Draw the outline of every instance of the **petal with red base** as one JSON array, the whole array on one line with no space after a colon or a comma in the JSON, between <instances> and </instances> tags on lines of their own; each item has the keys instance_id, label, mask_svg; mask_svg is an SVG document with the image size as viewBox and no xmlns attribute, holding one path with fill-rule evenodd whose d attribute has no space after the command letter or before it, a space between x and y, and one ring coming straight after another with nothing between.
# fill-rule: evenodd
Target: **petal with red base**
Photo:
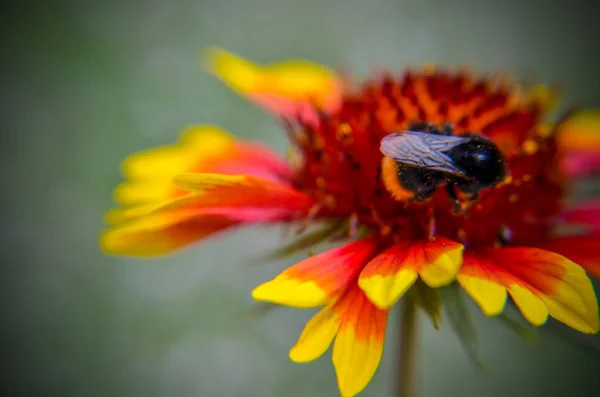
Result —
<instances>
[{"instance_id":1,"label":"petal with red base","mask_svg":"<svg viewBox=\"0 0 600 397\"><path fill-rule=\"evenodd\" d=\"M599 327L598 312L598 305L593 287L583 268L561 255L537 248L516 248L498 248L475 252L465 252L463 265L457 277L458 281L473 298L487 315L499 314L504 308L507 291L528 321L536 326L544 323L549 315L571 327L586 333L596 333Z\"/></svg>"},{"instance_id":2,"label":"petal with red base","mask_svg":"<svg viewBox=\"0 0 600 397\"><path fill-rule=\"evenodd\" d=\"M289 268L273 279L255 288L252 294L255 300L266 301L289 306L303 308L309 308L321 306L333 301L346 289L349 283L353 281L360 270L372 256L376 248L376 243L374 239L369 238L353 242L344 246L308 258Z\"/></svg>"},{"instance_id":3,"label":"petal with red base","mask_svg":"<svg viewBox=\"0 0 600 397\"><path fill-rule=\"evenodd\" d=\"M383 352L388 311L379 309L370 302L359 287L354 282L336 302L324 308L311 319L307 324L295 346L290 351L290 358L296 362L308 362L320 357L328 348L335 337L332 358L336 373L339 389L342 396L347 397L355 396L365 388L373 377L379 365Z\"/></svg>"},{"instance_id":4,"label":"petal with red base","mask_svg":"<svg viewBox=\"0 0 600 397\"><path fill-rule=\"evenodd\" d=\"M365 388L373 377L379 365L383 352L388 312L378 308L369 301L361 289L354 285L337 304L335 310L344 312L340 319L340 325L333 348L332 358L337 377L338 385L342 396L346 397L355 396Z\"/></svg>"},{"instance_id":5,"label":"petal with red base","mask_svg":"<svg viewBox=\"0 0 600 397\"><path fill-rule=\"evenodd\" d=\"M339 106L341 98L341 81L335 73L323 66L304 60L288 60L265 66L259 65L235 55L222 49L214 48L207 52L206 57L208 70L215 75L236 92L248 98L258 105L275 114L286 117L304 116L311 120L316 118L315 108L330 112Z\"/></svg>"},{"instance_id":6,"label":"petal with red base","mask_svg":"<svg viewBox=\"0 0 600 397\"><path fill-rule=\"evenodd\" d=\"M199 240L232 226L250 222L271 222L295 219L304 216L313 204L308 197L286 185L276 182L245 175L195 174L177 176L176 181L184 187L197 191L162 203L122 210L133 213L110 213L113 221L123 221L102 234L101 243L104 250L110 253L127 255L146 256L162 254Z\"/></svg>"},{"instance_id":7,"label":"petal with red base","mask_svg":"<svg viewBox=\"0 0 600 397\"><path fill-rule=\"evenodd\" d=\"M196 216L188 210L165 214L156 214L140 218L120 226L109 229L102 233L100 240L100 245L105 252L110 254L139 257L151 257L166 254L195 242L202 240L236 225L237 221L218 215Z\"/></svg>"},{"instance_id":8,"label":"petal with red base","mask_svg":"<svg viewBox=\"0 0 600 397\"><path fill-rule=\"evenodd\" d=\"M154 209L175 198L187 194L187 192L173 184L172 179L175 175L188 172L207 172L229 174L243 173L264 179L286 183L290 178L290 168L279 156L257 144L235 140L223 130L211 125L199 125L188 128L176 144L153 149L131 155L122 163L122 171L127 180L115 190L115 201L127 207L109 210L104 219L112 225L132 220L140 216L146 215Z\"/></svg>"},{"instance_id":9,"label":"petal with red base","mask_svg":"<svg viewBox=\"0 0 600 397\"><path fill-rule=\"evenodd\" d=\"M587 271L589 275L600 280L600 233L597 232L589 235L580 235L556 237L551 239L542 247L564 256L577 263Z\"/></svg>"},{"instance_id":10,"label":"petal with red base","mask_svg":"<svg viewBox=\"0 0 600 397\"><path fill-rule=\"evenodd\" d=\"M178 175L172 180L175 184L183 189L196 193L176 200L161 207L158 211L171 210L178 207L206 208L210 207L225 208L268 208L272 209L277 208L286 209L291 218L306 214L309 209L314 205L313 201L305 194L285 184L248 175L231 175L202 173L204 174L186 174Z\"/></svg>"},{"instance_id":11,"label":"petal with red base","mask_svg":"<svg viewBox=\"0 0 600 397\"><path fill-rule=\"evenodd\" d=\"M409 289L419 276L428 286L436 288L450 283L454 280L462 262L462 253L464 247L460 244L444 238L439 238L434 241L410 241L397 244L378 255L366 265L360 275L358 283L360 287L374 304L385 309L390 307Z\"/></svg>"}]
</instances>

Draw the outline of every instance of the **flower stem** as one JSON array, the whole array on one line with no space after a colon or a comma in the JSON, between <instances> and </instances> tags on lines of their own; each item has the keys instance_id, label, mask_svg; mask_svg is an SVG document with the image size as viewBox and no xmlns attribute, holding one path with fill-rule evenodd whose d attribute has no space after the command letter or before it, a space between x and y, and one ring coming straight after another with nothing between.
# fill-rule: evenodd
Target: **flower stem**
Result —
<instances>
[{"instance_id":1,"label":"flower stem","mask_svg":"<svg viewBox=\"0 0 600 397\"><path fill-rule=\"evenodd\" d=\"M417 325L417 317L416 319L417 310L413 294L407 293L403 300L402 313L400 317L400 333L398 361L398 381L396 397L415 397L416 371Z\"/></svg>"}]
</instances>

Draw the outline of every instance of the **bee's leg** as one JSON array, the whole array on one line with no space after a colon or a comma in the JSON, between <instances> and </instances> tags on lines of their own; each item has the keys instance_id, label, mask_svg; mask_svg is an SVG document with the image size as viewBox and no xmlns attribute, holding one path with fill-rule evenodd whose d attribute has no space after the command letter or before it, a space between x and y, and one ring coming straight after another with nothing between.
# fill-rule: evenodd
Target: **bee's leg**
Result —
<instances>
[{"instance_id":1,"label":"bee's leg","mask_svg":"<svg viewBox=\"0 0 600 397\"><path fill-rule=\"evenodd\" d=\"M445 123L444 125L443 123L439 129L439 134L444 135L453 135L454 131L454 125L451 123Z\"/></svg>"},{"instance_id":2,"label":"bee's leg","mask_svg":"<svg viewBox=\"0 0 600 397\"><path fill-rule=\"evenodd\" d=\"M468 199L469 201L474 202L478 200L480 196L480 192L478 191L476 192L471 192L473 193L469 194Z\"/></svg>"},{"instance_id":3,"label":"bee's leg","mask_svg":"<svg viewBox=\"0 0 600 397\"><path fill-rule=\"evenodd\" d=\"M409 125L409 130L414 131L424 132L428 132L431 128L432 124L427 122L411 122Z\"/></svg>"},{"instance_id":4,"label":"bee's leg","mask_svg":"<svg viewBox=\"0 0 600 397\"><path fill-rule=\"evenodd\" d=\"M456 213L461 213L462 211L462 206L460 201L456 193L455 187L455 183L449 182L446 186L447 193L453 204L453 212Z\"/></svg>"},{"instance_id":5,"label":"bee's leg","mask_svg":"<svg viewBox=\"0 0 600 397\"><path fill-rule=\"evenodd\" d=\"M512 231L505 225L504 224L498 234L498 239L496 245L500 247L504 247L508 245L509 244L512 237Z\"/></svg>"}]
</instances>

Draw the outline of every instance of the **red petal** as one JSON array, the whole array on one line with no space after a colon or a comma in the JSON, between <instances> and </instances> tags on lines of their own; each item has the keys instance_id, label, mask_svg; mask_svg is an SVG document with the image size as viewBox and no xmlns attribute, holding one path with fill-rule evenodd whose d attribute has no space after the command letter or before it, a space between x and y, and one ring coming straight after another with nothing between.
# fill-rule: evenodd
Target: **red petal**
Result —
<instances>
[{"instance_id":1,"label":"red petal","mask_svg":"<svg viewBox=\"0 0 600 397\"><path fill-rule=\"evenodd\" d=\"M600 229L600 199L593 199L576 205L572 208L566 210L559 214L559 218L569 223L584 225L592 227L594 229Z\"/></svg>"},{"instance_id":2,"label":"red petal","mask_svg":"<svg viewBox=\"0 0 600 397\"><path fill-rule=\"evenodd\" d=\"M566 154L563 159L562 164L564 172L573 177L584 177L596 173L600 171L600 151L596 150L579 150L575 151L572 151Z\"/></svg>"}]
</instances>

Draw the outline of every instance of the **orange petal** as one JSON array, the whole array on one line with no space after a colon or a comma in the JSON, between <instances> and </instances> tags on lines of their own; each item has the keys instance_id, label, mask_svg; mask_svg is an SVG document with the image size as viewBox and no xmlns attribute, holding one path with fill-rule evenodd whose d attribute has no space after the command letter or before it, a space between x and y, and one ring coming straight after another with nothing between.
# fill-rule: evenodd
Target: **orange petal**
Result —
<instances>
[{"instance_id":1,"label":"orange petal","mask_svg":"<svg viewBox=\"0 0 600 397\"><path fill-rule=\"evenodd\" d=\"M558 237L553 238L544 244L544 248L564 256L577 263L587 271L589 275L600 280L600 234L597 232L589 235L581 235Z\"/></svg>"},{"instance_id":2,"label":"orange petal","mask_svg":"<svg viewBox=\"0 0 600 397\"><path fill-rule=\"evenodd\" d=\"M564 171L569 175L576 177L586 176L588 174L600 171L600 109L586 109L572 112L566 116L555 128L558 145L564 152L562 164Z\"/></svg>"},{"instance_id":3,"label":"orange petal","mask_svg":"<svg viewBox=\"0 0 600 397\"><path fill-rule=\"evenodd\" d=\"M383 309L391 307L412 285L419 275L428 286L435 288L452 283L462 263L462 257L463 245L444 238L439 238L434 241L413 241L405 242L395 245L377 256L367 264L361 273L358 282L360 287L374 304Z\"/></svg>"},{"instance_id":4,"label":"orange petal","mask_svg":"<svg viewBox=\"0 0 600 397\"><path fill-rule=\"evenodd\" d=\"M105 231L101 236L100 243L103 251L109 254L140 257L150 257L165 254L194 242L201 240L235 225L238 222L219 216L212 215L202 216L194 216L186 212L176 212L178 213L160 214L144 217L131 222Z\"/></svg>"},{"instance_id":5,"label":"orange petal","mask_svg":"<svg viewBox=\"0 0 600 397\"><path fill-rule=\"evenodd\" d=\"M354 279L362 267L372 256L376 248L375 240L369 238L356 241L336 249L330 250L320 254L312 256L289 268L272 280L257 287L252 294L255 299L294 307L309 308L324 305L337 298Z\"/></svg>"},{"instance_id":6,"label":"orange petal","mask_svg":"<svg viewBox=\"0 0 600 397\"><path fill-rule=\"evenodd\" d=\"M340 324L339 314L332 310L332 304L320 310L316 315L312 317L306 325L294 347L290 350L289 355L291 360L298 363L304 363L312 361L320 357L329 347L338 331Z\"/></svg>"},{"instance_id":7,"label":"orange petal","mask_svg":"<svg viewBox=\"0 0 600 397\"><path fill-rule=\"evenodd\" d=\"M592 285L584 270L578 265L558 254L537 248L526 248L517 247L491 249L474 253L465 253L463 266L457 278L459 282L481 307L485 314L492 315L500 313L503 309L508 291L526 319L534 325L542 325L546 320L548 315L582 332L589 333L596 333L599 327L598 306Z\"/></svg>"},{"instance_id":8,"label":"orange petal","mask_svg":"<svg viewBox=\"0 0 600 397\"><path fill-rule=\"evenodd\" d=\"M208 70L239 94L245 96L265 109L276 114L287 117L293 117L305 112L308 117L315 117L314 107L327 111L334 110L340 103L341 86L340 79L330 70L320 65L304 60L289 60L265 66L261 66L219 48L212 48L206 52L206 61Z\"/></svg>"},{"instance_id":9,"label":"orange petal","mask_svg":"<svg viewBox=\"0 0 600 397\"><path fill-rule=\"evenodd\" d=\"M334 344L332 358L336 373L340 392L343 397L349 397L357 395L366 387L373 377L379 365L383 352L388 314L388 310L382 310L373 305L355 283L334 306L333 311L339 313L339 328Z\"/></svg>"}]
</instances>

